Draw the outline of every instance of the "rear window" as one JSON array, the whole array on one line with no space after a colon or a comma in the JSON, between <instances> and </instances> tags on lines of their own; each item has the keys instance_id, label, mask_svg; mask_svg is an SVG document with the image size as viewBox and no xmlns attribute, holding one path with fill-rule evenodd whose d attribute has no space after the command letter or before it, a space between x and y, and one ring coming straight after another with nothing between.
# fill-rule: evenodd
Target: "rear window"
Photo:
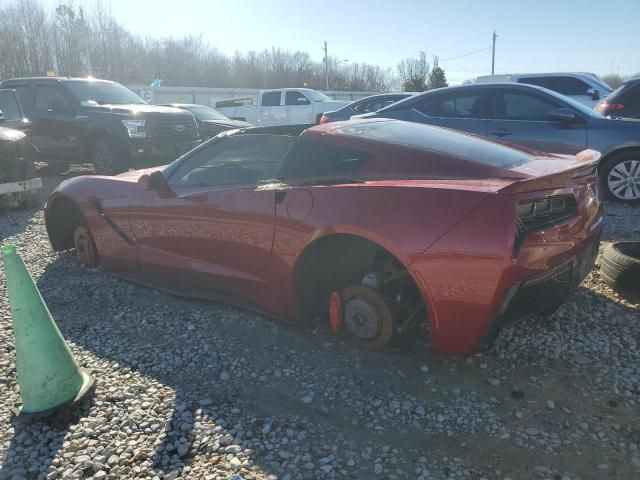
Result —
<instances>
[{"instance_id":1,"label":"rear window","mask_svg":"<svg viewBox=\"0 0 640 480\"><path fill-rule=\"evenodd\" d=\"M454 157L473 162L500 168L510 168L530 161L531 156L518 150L502 145L451 130L414 123L395 121L380 121L376 122L362 123L341 127L333 133L360 137L392 144L400 145L422 151Z\"/></svg>"},{"instance_id":2,"label":"rear window","mask_svg":"<svg viewBox=\"0 0 640 480\"><path fill-rule=\"evenodd\" d=\"M281 99L281 91L274 91L272 92L264 92L262 95L261 106L279 106Z\"/></svg>"}]
</instances>

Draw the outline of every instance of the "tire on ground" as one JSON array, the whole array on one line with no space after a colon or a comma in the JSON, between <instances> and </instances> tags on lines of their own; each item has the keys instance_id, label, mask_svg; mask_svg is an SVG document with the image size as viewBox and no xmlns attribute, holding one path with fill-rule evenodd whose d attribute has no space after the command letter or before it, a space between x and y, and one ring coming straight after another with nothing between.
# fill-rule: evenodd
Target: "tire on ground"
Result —
<instances>
[{"instance_id":1,"label":"tire on ground","mask_svg":"<svg viewBox=\"0 0 640 480\"><path fill-rule=\"evenodd\" d=\"M606 282L615 289L622 291L640 295L640 241L622 241L613 243L605 247L602 257L600 272Z\"/></svg>"},{"instance_id":2,"label":"tire on ground","mask_svg":"<svg viewBox=\"0 0 640 480\"><path fill-rule=\"evenodd\" d=\"M123 143L112 137L105 136L99 137L95 140L91 153L91 159L94 165L96 174L105 175L114 175L128 170L130 165L129 153L126 146Z\"/></svg>"}]
</instances>

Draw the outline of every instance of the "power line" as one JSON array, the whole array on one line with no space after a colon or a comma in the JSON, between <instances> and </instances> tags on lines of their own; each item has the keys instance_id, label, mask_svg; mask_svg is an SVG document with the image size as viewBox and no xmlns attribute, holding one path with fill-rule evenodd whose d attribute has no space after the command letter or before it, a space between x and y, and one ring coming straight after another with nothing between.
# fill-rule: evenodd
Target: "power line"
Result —
<instances>
[{"instance_id":1,"label":"power line","mask_svg":"<svg viewBox=\"0 0 640 480\"><path fill-rule=\"evenodd\" d=\"M490 50L494 47L490 46L476 50L457 56L444 59L438 61L443 62L453 60L461 58L485 51Z\"/></svg>"}]
</instances>

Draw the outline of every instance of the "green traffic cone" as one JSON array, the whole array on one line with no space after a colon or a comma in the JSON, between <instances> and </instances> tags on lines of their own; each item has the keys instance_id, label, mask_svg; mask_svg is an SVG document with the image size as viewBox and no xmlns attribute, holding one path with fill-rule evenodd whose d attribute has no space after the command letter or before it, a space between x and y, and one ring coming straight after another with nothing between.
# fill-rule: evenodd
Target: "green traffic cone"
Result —
<instances>
[{"instance_id":1,"label":"green traffic cone","mask_svg":"<svg viewBox=\"0 0 640 480\"><path fill-rule=\"evenodd\" d=\"M16 361L16 369L22 404L19 410L20 417L39 416L46 416L56 412L60 407L67 406L80 400L93 386L94 381L87 371L79 368L74 359L25 265L14 246L9 245L1 247L15 339Z\"/></svg>"}]
</instances>

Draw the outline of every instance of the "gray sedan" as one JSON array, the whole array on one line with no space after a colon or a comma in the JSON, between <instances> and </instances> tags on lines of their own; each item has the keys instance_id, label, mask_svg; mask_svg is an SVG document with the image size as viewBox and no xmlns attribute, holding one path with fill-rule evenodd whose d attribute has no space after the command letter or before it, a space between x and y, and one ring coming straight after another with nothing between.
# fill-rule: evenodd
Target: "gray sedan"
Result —
<instances>
[{"instance_id":1,"label":"gray sedan","mask_svg":"<svg viewBox=\"0 0 640 480\"><path fill-rule=\"evenodd\" d=\"M390 118L442 126L465 131L526 146L548 152L573 154L587 148L600 151L602 155L599 170L604 196L612 200L640 204L640 120L606 118L577 102L556 92L539 87L521 84L482 84L438 89L408 98L373 113L357 116L369 118Z\"/></svg>"}]
</instances>

